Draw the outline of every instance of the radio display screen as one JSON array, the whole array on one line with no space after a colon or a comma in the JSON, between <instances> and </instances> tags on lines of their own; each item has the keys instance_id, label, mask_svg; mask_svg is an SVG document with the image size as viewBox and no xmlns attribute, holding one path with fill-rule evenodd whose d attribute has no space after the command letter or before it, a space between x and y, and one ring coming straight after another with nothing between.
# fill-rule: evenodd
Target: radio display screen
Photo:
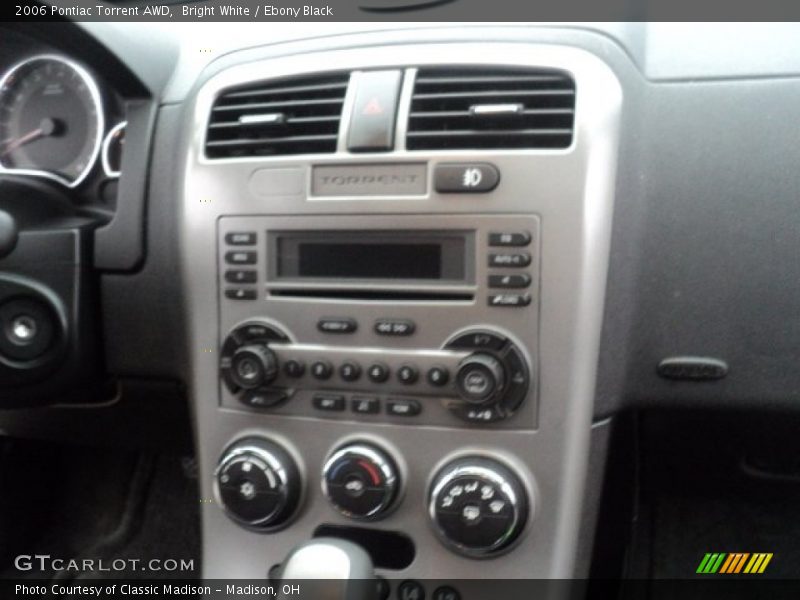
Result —
<instances>
[{"instance_id":1,"label":"radio display screen","mask_svg":"<svg viewBox=\"0 0 800 600\"><path fill-rule=\"evenodd\" d=\"M391 243L374 244L356 243L320 243L298 243L298 277L324 277L370 279L384 279L388 277L392 279L442 279L442 246L437 244L413 244Z\"/></svg>"},{"instance_id":2,"label":"radio display screen","mask_svg":"<svg viewBox=\"0 0 800 600\"><path fill-rule=\"evenodd\" d=\"M377 231L286 231L270 233L275 237L270 245L274 253L271 271L278 280L315 280L386 281L405 281L466 283L472 279L472 261L469 257L471 244L471 232Z\"/></svg>"}]
</instances>

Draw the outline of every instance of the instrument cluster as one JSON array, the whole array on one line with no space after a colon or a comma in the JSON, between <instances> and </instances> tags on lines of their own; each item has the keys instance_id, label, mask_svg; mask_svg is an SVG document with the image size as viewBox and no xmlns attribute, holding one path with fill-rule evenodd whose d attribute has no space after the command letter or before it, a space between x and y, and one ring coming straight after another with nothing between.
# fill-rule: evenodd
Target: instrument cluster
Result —
<instances>
[{"instance_id":1,"label":"instrument cluster","mask_svg":"<svg viewBox=\"0 0 800 600\"><path fill-rule=\"evenodd\" d=\"M119 177L126 125L118 99L87 66L57 53L41 53L28 56L5 68L0 78L0 173L45 179L70 189L78 188L93 179L107 180Z\"/></svg>"}]
</instances>

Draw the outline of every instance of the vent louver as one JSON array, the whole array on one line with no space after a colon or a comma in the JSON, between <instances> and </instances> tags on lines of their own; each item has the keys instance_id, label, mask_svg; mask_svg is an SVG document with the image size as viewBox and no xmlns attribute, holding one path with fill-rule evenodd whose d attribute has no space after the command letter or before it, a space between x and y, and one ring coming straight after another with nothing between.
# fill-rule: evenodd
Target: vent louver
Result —
<instances>
[{"instance_id":1,"label":"vent louver","mask_svg":"<svg viewBox=\"0 0 800 600\"><path fill-rule=\"evenodd\" d=\"M206 138L205 151L208 158L220 158L250 156L264 156L335 152L344 99L350 75L345 72L279 80L227 90L220 95L213 106Z\"/></svg>"},{"instance_id":2,"label":"vent louver","mask_svg":"<svg viewBox=\"0 0 800 600\"><path fill-rule=\"evenodd\" d=\"M411 103L406 144L407 150L539 148L566 148L572 143L575 100L575 83L569 75L561 71L538 69L453 67L449 68L423 68L417 72Z\"/></svg>"}]
</instances>

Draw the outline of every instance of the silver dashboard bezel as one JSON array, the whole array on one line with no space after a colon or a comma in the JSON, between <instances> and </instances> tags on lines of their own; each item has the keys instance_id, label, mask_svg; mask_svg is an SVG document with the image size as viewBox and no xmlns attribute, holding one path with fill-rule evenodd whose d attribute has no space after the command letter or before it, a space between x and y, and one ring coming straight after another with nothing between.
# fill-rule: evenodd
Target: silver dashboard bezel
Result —
<instances>
[{"instance_id":1,"label":"silver dashboard bezel","mask_svg":"<svg viewBox=\"0 0 800 600\"><path fill-rule=\"evenodd\" d=\"M424 508L429 477L448 455L472 453L502 456L520 475L537 511L511 552L491 561L493 573L498 578L571 578L574 574L583 491L586 481L594 389L608 262L619 127L623 96L619 81L605 61L585 50L560 45L476 40L471 42L402 44L306 52L234 65L212 76L198 86L185 117L181 147L184 169L176 186L180 197L179 232L183 285L187 301L190 390L198 436L201 489L206 489L220 450L243 430L303 445L303 458L313 472L341 438L350 435L382 440L399 452L414 451L413 460L408 460L406 499L380 526L407 530L418 545L417 559L405 570L380 574L395 577L467 579L476 577L475 560L454 554L440 545L429 525ZM296 194L257 199L247 191L247 176L261 166L429 161L489 160L516 175L504 182L519 181L526 164L554 190L523 197L528 187L483 210L496 214L524 212L542 214L541 341L540 427L534 431L459 430L444 428L415 428L251 414L220 407L215 400L217 356L213 350L222 332L217 331L218 308L214 237L217 218L228 215L307 216L381 214L450 214L466 218L481 211L478 198L449 203L431 193L418 197L350 197L320 198ZM205 129L214 99L225 88L269 79L343 69L402 68L445 64L558 68L571 74L576 84L575 131L571 147L564 149L413 151L351 155L341 150L329 154L207 159L204 154ZM281 559L321 522L347 524L347 519L337 514L311 487L308 499L293 526L268 537L237 529L213 504L203 510L204 544L204 577L252 577L264 562ZM411 78L407 77L402 90L396 140L403 140L407 105ZM319 64L336 66L321 70Z\"/></svg>"},{"instance_id":2,"label":"silver dashboard bezel","mask_svg":"<svg viewBox=\"0 0 800 600\"><path fill-rule=\"evenodd\" d=\"M113 140L114 135L119 131L125 129L127 125L127 121L121 121L111 128L105 136L102 143L101 156L101 161L104 173L108 179L118 179L121 175L121 171L116 171L111 168L111 162L109 158L109 154L110 146Z\"/></svg>"}]
</instances>

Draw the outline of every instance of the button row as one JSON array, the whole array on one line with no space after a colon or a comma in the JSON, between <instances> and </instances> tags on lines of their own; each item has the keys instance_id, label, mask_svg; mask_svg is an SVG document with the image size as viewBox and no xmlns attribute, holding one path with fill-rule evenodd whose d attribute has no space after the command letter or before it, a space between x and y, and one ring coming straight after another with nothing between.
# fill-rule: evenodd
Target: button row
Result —
<instances>
[{"instance_id":1,"label":"button row","mask_svg":"<svg viewBox=\"0 0 800 600\"><path fill-rule=\"evenodd\" d=\"M317 393L312 398L313 406L318 410L330 412L344 412L347 405L346 395L333 393ZM417 400L411 399L389 398L386 402L386 414L393 416L415 416L420 414L422 410L421 404ZM381 400L373 396L352 396L350 403L351 412L359 414L379 414L381 410Z\"/></svg>"},{"instance_id":2,"label":"button row","mask_svg":"<svg viewBox=\"0 0 800 600\"><path fill-rule=\"evenodd\" d=\"M413 321L406 319L377 319L374 324L374 330L378 335L391 336L407 336L414 333L416 326ZM332 334L346 334L355 332L358 328L358 324L355 319L348 317L324 317L318 321L317 328L320 332Z\"/></svg>"},{"instance_id":3,"label":"button row","mask_svg":"<svg viewBox=\"0 0 800 600\"><path fill-rule=\"evenodd\" d=\"M390 379L391 369L385 363L374 363L366 369L366 377L374 383L385 383ZM345 361L338 368L338 374L341 379L348 382L358 381L362 375L362 368L358 363L351 361ZM316 379L322 381L328 380L333 376L334 368L328 360L319 360L312 363L310 367L310 373ZM411 385L417 382L419 378L419 369L416 365L407 364L399 367L396 374L397 381L405 385ZM439 387L444 385L449 381L450 373L445 367L435 366L427 370L426 379L430 385ZM295 378L302 377L305 373L306 368L304 363L295 359L288 359L283 366L283 371L288 377Z\"/></svg>"},{"instance_id":4,"label":"button row","mask_svg":"<svg viewBox=\"0 0 800 600\"><path fill-rule=\"evenodd\" d=\"M224 278L227 283L240 285L245 284L255 284L257 280L257 271L253 269L227 269L224 274ZM255 265L257 261L257 252L253 250L232 250L225 253L224 257L227 264L240 266L247 265ZM227 232L224 237L225 243L231 246L254 246L258 240L256 232L248 232ZM232 300L255 300L258 296L256 288L235 287L225 289L225 297Z\"/></svg>"},{"instance_id":5,"label":"button row","mask_svg":"<svg viewBox=\"0 0 800 600\"><path fill-rule=\"evenodd\" d=\"M532 284L532 276L527 273L502 273L490 272L488 276L488 287L495 289L526 289ZM515 268L513 269L528 267L532 262L532 255L528 252L501 252L489 254L488 267ZM522 231L520 232L490 232L488 236L489 246L498 247L525 247L531 243L532 237L529 232ZM488 299L489 306L506 307L519 307L528 306L532 300L530 294L524 293L502 293L498 294L489 294Z\"/></svg>"}]
</instances>

